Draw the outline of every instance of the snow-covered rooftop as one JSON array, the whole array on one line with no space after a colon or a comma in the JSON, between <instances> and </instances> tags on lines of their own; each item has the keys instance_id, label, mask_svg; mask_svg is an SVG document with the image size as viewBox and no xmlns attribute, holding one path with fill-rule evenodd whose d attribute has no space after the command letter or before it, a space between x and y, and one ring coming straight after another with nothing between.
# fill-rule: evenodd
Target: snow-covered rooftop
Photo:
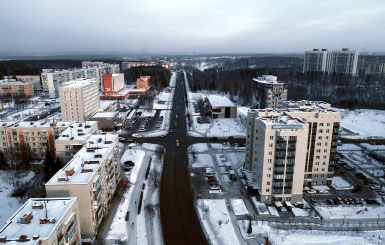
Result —
<instances>
[{"instance_id":1,"label":"snow-covered rooftop","mask_svg":"<svg viewBox=\"0 0 385 245\"><path fill-rule=\"evenodd\" d=\"M74 122L54 122L46 120L41 120L43 121L34 121L36 122L28 121L19 121L14 123L10 125L7 126L10 128L49 128L68 127Z\"/></svg>"},{"instance_id":2,"label":"snow-covered rooftop","mask_svg":"<svg viewBox=\"0 0 385 245\"><path fill-rule=\"evenodd\" d=\"M116 111L112 111L114 112L97 112L91 117L94 118L110 118L114 117L119 113Z\"/></svg>"},{"instance_id":3,"label":"snow-covered rooftop","mask_svg":"<svg viewBox=\"0 0 385 245\"><path fill-rule=\"evenodd\" d=\"M105 134L103 135L91 135L84 146L75 154L73 158L46 183L46 185L55 185L78 184L88 184L91 179L97 172L101 164L105 161L107 157L114 149L118 142L118 134Z\"/></svg>"},{"instance_id":4,"label":"snow-covered rooftop","mask_svg":"<svg viewBox=\"0 0 385 245\"><path fill-rule=\"evenodd\" d=\"M236 105L229 99L225 96L219 95L208 95L207 97L212 107L213 106L218 106L231 107Z\"/></svg>"},{"instance_id":5,"label":"snow-covered rooftop","mask_svg":"<svg viewBox=\"0 0 385 245\"><path fill-rule=\"evenodd\" d=\"M275 85L284 85L284 83L277 81L277 77L272 75L263 75L262 77L254 78L253 79L254 81L262 84Z\"/></svg>"},{"instance_id":6,"label":"snow-covered rooftop","mask_svg":"<svg viewBox=\"0 0 385 245\"><path fill-rule=\"evenodd\" d=\"M53 231L57 229L60 222L72 206L76 201L77 197L70 197L68 198L31 198L9 219L7 224L2 229L0 232L0 238L6 238L7 244L40 244L38 240L45 240L49 238ZM41 223L41 219L45 219L47 218L53 222ZM22 236L26 237L27 241L18 241ZM27 219L27 223L23 221ZM36 236L36 240L32 238Z\"/></svg>"},{"instance_id":7,"label":"snow-covered rooftop","mask_svg":"<svg viewBox=\"0 0 385 245\"><path fill-rule=\"evenodd\" d=\"M61 132L59 136L56 140L75 140L84 141L88 139L95 130L96 128L95 127L97 123L96 121L89 121L85 122L76 122L72 123L69 127L62 132Z\"/></svg>"},{"instance_id":8,"label":"snow-covered rooftop","mask_svg":"<svg viewBox=\"0 0 385 245\"><path fill-rule=\"evenodd\" d=\"M83 79L79 79L67 82L64 85L63 83L63 88L79 88L88 86L94 83L98 83L98 81L94 78L85 78Z\"/></svg>"},{"instance_id":9,"label":"snow-covered rooftop","mask_svg":"<svg viewBox=\"0 0 385 245\"><path fill-rule=\"evenodd\" d=\"M277 117L265 117L259 118L264 124L269 125L273 125L276 129L280 128L284 129L285 128L302 128L303 125L306 125L306 123L299 119L286 115L281 115Z\"/></svg>"}]
</instances>

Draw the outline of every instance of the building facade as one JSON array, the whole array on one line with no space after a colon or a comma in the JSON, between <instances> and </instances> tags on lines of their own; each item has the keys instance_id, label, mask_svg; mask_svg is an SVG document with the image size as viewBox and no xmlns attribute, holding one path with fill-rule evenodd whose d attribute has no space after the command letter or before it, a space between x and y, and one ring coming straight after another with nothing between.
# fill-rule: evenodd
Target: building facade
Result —
<instances>
[{"instance_id":1,"label":"building facade","mask_svg":"<svg viewBox=\"0 0 385 245\"><path fill-rule=\"evenodd\" d=\"M270 203L274 201L290 201L294 202L301 201L303 196L303 187L306 151L306 144L308 133L308 125L302 120L285 115L274 113L270 113L266 110L252 110L248 111L245 168L252 173L252 180L256 185L258 192L258 196L261 202Z\"/></svg>"},{"instance_id":2,"label":"building facade","mask_svg":"<svg viewBox=\"0 0 385 245\"><path fill-rule=\"evenodd\" d=\"M0 96L9 96L18 97L29 98L34 96L34 82L27 82L21 81L14 79L6 79L4 80L0 80Z\"/></svg>"},{"instance_id":3,"label":"building facade","mask_svg":"<svg viewBox=\"0 0 385 245\"><path fill-rule=\"evenodd\" d=\"M74 197L70 197L68 198L31 198L21 207L15 212L4 227L0 230L0 243L9 244L22 244L51 245L55 244L60 245L68 244L75 245L80 245L81 241L80 236L81 234L79 218L78 199Z\"/></svg>"},{"instance_id":4,"label":"building facade","mask_svg":"<svg viewBox=\"0 0 385 245\"><path fill-rule=\"evenodd\" d=\"M140 76L140 78L137 78L136 85L137 85L137 89L147 89L149 87L150 83L150 76Z\"/></svg>"},{"instance_id":5,"label":"building facade","mask_svg":"<svg viewBox=\"0 0 385 245\"><path fill-rule=\"evenodd\" d=\"M237 116L237 106L229 99L225 96L217 95L209 95L206 97L206 101L211 111L212 117L213 118L236 118Z\"/></svg>"},{"instance_id":6,"label":"building facade","mask_svg":"<svg viewBox=\"0 0 385 245\"><path fill-rule=\"evenodd\" d=\"M257 103L254 107L262 109L267 108L278 108L282 107L282 101L287 100L287 87L282 82L278 82L276 76L268 75L263 75L262 77L254 78L253 80L255 89L252 90L252 94L255 99Z\"/></svg>"},{"instance_id":7,"label":"building facade","mask_svg":"<svg viewBox=\"0 0 385 245\"><path fill-rule=\"evenodd\" d=\"M90 61L86 61L82 66L82 68L77 68L65 70L61 70L43 69L41 76L42 86L44 94L50 98L57 98L59 95L59 88L63 86L63 84L73 80L87 78L92 78L96 79L101 87L103 87L103 75L107 73L115 74L120 72L119 64L109 64L101 62L95 62L87 63Z\"/></svg>"},{"instance_id":8,"label":"building facade","mask_svg":"<svg viewBox=\"0 0 385 245\"><path fill-rule=\"evenodd\" d=\"M112 95L124 89L124 74L104 74L104 84L103 82L104 94L107 95Z\"/></svg>"},{"instance_id":9,"label":"building facade","mask_svg":"<svg viewBox=\"0 0 385 245\"><path fill-rule=\"evenodd\" d=\"M146 66L156 66L156 64L155 62L141 61L128 61L126 62L122 62L121 65L121 70L123 71L129 69L133 67Z\"/></svg>"},{"instance_id":10,"label":"building facade","mask_svg":"<svg viewBox=\"0 0 385 245\"><path fill-rule=\"evenodd\" d=\"M344 47L341 51L329 51L326 49L322 49L321 51L317 49L313 49L313 51L306 51L304 57L304 61L303 72L316 72L339 73L347 74L355 76L357 75L357 68L359 52L357 51L352 51Z\"/></svg>"},{"instance_id":11,"label":"building facade","mask_svg":"<svg viewBox=\"0 0 385 245\"><path fill-rule=\"evenodd\" d=\"M95 239L99 227L103 218L107 214L110 207L113 195L120 180L120 174L118 140L118 135L108 134L102 135L92 135L87 141L83 148L60 170L45 184L47 197L77 197L79 209L80 219L81 235L83 243L92 243Z\"/></svg>"},{"instance_id":12,"label":"building facade","mask_svg":"<svg viewBox=\"0 0 385 245\"><path fill-rule=\"evenodd\" d=\"M99 82L95 79L78 79L65 84L64 86L59 88L60 96L62 119L66 121L85 121L95 113L100 108L99 89Z\"/></svg>"}]
</instances>

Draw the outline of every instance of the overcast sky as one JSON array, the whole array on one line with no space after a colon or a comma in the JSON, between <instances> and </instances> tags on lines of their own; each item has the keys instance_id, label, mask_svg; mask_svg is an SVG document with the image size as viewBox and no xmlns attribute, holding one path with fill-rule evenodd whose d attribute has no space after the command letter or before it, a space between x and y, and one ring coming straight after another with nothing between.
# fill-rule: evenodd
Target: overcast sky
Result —
<instances>
[{"instance_id":1,"label":"overcast sky","mask_svg":"<svg viewBox=\"0 0 385 245\"><path fill-rule=\"evenodd\" d=\"M11 0L2 0L0 4L0 52L51 52L74 51L127 51L153 53L201 53L205 52L216 53L233 53L300 52L314 48L338 49L345 47L361 50L385 51L385 0L359 0L355 1L333 0L329 1L291 0L280 1L264 0L193 0L189 1L177 0Z\"/></svg>"}]
</instances>

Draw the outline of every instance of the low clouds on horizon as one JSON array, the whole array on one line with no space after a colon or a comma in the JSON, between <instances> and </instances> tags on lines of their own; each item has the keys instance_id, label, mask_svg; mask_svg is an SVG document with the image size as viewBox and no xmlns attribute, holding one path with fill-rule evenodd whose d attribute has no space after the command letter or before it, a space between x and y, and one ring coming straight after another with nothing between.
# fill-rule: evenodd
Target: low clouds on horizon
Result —
<instances>
[{"instance_id":1,"label":"low clouds on horizon","mask_svg":"<svg viewBox=\"0 0 385 245\"><path fill-rule=\"evenodd\" d=\"M365 1L311 1L307 0L275 1L196 0L192 1L150 0L143 1L121 0L102 1L98 0L14 0L1 2L0 29L0 52L52 52L75 51L122 51L164 53L170 52L175 53L193 52L228 53L300 52L314 48L338 49L345 47L361 50L384 51L385 35L383 28L385 21L385 2L381 0Z\"/></svg>"}]
</instances>

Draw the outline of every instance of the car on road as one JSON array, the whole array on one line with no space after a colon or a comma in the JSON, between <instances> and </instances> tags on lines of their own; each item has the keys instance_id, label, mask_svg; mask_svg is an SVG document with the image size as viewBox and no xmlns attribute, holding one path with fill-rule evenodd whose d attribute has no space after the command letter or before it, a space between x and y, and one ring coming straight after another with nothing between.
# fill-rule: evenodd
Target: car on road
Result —
<instances>
[{"instance_id":1,"label":"car on road","mask_svg":"<svg viewBox=\"0 0 385 245\"><path fill-rule=\"evenodd\" d=\"M220 185L212 185L208 188L210 188L210 190L221 190L221 189Z\"/></svg>"},{"instance_id":2,"label":"car on road","mask_svg":"<svg viewBox=\"0 0 385 245\"><path fill-rule=\"evenodd\" d=\"M380 195L381 196L385 196L385 191L381 191L377 193Z\"/></svg>"},{"instance_id":3,"label":"car on road","mask_svg":"<svg viewBox=\"0 0 385 245\"><path fill-rule=\"evenodd\" d=\"M145 130L145 128L143 127L141 127L137 130L140 132L144 132Z\"/></svg>"},{"instance_id":4,"label":"car on road","mask_svg":"<svg viewBox=\"0 0 385 245\"><path fill-rule=\"evenodd\" d=\"M179 147L179 140L176 140L176 146Z\"/></svg>"},{"instance_id":5,"label":"car on road","mask_svg":"<svg viewBox=\"0 0 385 245\"><path fill-rule=\"evenodd\" d=\"M370 185L369 188L373 190L381 190L381 185Z\"/></svg>"},{"instance_id":6,"label":"car on road","mask_svg":"<svg viewBox=\"0 0 385 245\"><path fill-rule=\"evenodd\" d=\"M169 131L171 134L173 131L172 127Z\"/></svg>"}]
</instances>

